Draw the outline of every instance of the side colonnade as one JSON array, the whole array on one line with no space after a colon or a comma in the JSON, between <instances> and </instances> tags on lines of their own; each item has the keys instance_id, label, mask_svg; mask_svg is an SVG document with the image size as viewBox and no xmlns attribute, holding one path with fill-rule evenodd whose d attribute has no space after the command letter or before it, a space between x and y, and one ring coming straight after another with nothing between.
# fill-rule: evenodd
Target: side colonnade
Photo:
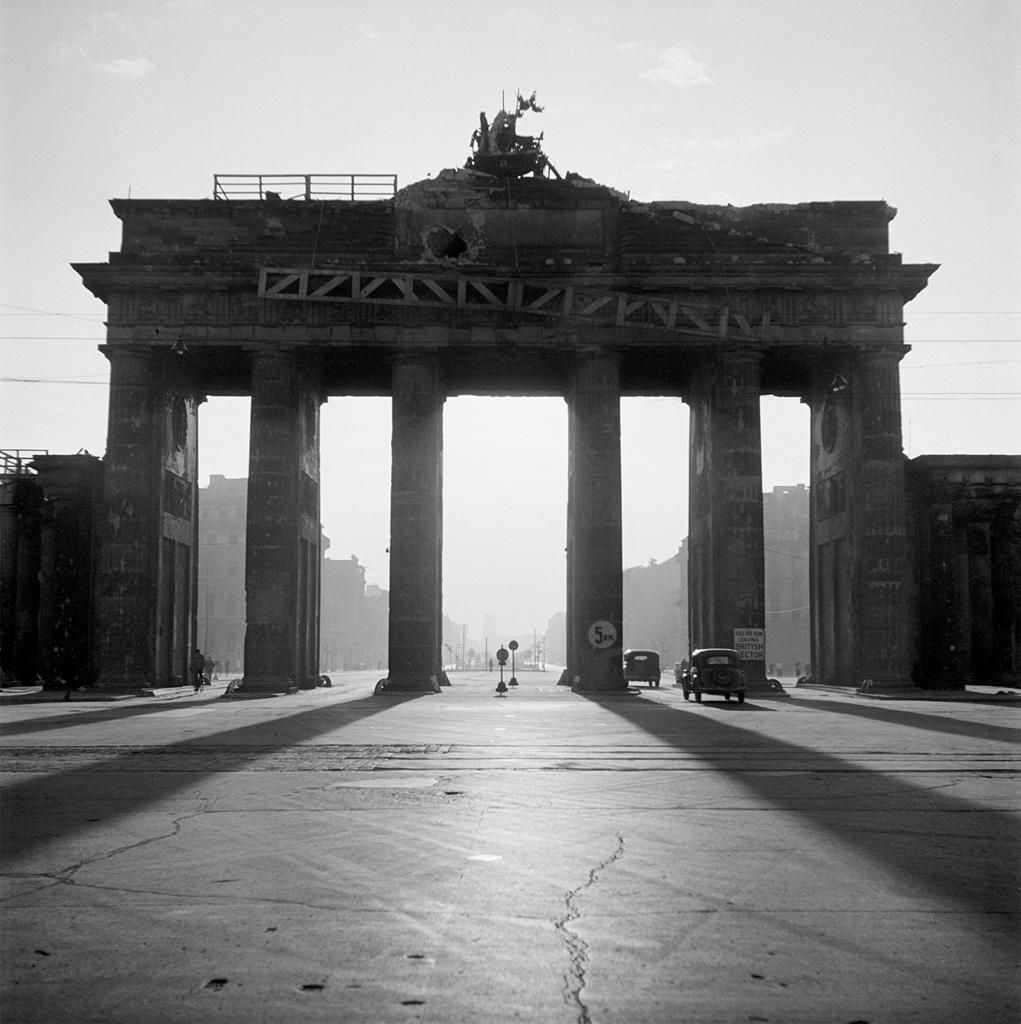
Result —
<instances>
[{"instance_id":1,"label":"side colonnade","mask_svg":"<svg viewBox=\"0 0 1021 1024\"><path fill-rule=\"evenodd\" d=\"M163 350L122 346L106 350L111 362L111 391L96 616L98 686L114 689L183 684L196 635L198 408L205 396L188 376L186 363ZM812 659L818 681L864 681L888 691L910 686L913 658L910 624L911 576L906 534L898 371L903 345L863 351L816 375L803 397L811 408ZM320 407L326 396L316 350L252 345L248 350L251 408L246 565L245 691L269 693L318 682L320 535ZM693 373L683 397L690 407L689 635L694 646L745 646L749 692L767 689L762 648L765 626L761 428L762 354L753 346L723 347ZM566 597L569 681L576 690L621 689L623 620L620 419L623 354L611 346L576 345L564 384L569 430ZM390 357L392 413L389 664L387 690L436 691L442 678L443 364L435 349L396 349ZM665 471L683 472L683 439L664 439Z\"/></svg>"}]
</instances>

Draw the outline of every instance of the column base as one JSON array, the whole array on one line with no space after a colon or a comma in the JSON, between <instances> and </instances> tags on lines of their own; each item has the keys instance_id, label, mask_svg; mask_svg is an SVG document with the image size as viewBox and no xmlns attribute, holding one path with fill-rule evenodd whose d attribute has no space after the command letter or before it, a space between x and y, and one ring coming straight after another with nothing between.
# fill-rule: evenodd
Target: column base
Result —
<instances>
[{"instance_id":1,"label":"column base","mask_svg":"<svg viewBox=\"0 0 1021 1024\"><path fill-rule=\"evenodd\" d=\"M245 678L239 685L230 691L232 695L263 696L269 696L285 694L292 694L298 692L299 688L291 678L279 679L251 679Z\"/></svg>"},{"instance_id":2,"label":"column base","mask_svg":"<svg viewBox=\"0 0 1021 1024\"><path fill-rule=\"evenodd\" d=\"M875 681L871 679L865 679L854 689L855 693L862 696L889 697L903 696L908 697L917 696L921 691L913 680L891 680Z\"/></svg>"},{"instance_id":3,"label":"column base","mask_svg":"<svg viewBox=\"0 0 1021 1024\"><path fill-rule=\"evenodd\" d=\"M376 684L374 690L374 694L402 694L425 693L440 693L441 681L435 676L431 676L426 679L416 678L393 679L388 677L379 680Z\"/></svg>"},{"instance_id":4,"label":"column base","mask_svg":"<svg viewBox=\"0 0 1021 1024\"><path fill-rule=\"evenodd\" d=\"M573 692L585 694L598 693L626 693L629 689L628 683L623 678L619 680L605 679L588 682L581 676L575 676L570 686Z\"/></svg>"},{"instance_id":5,"label":"column base","mask_svg":"<svg viewBox=\"0 0 1021 1024\"><path fill-rule=\"evenodd\" d=\"M790 694L777 679L746 679L745 686L746 695L757 698L790 698Z\"/></svg>"},{"instance_id":6,"label":"column base","mask_svg":"<svg viewBox=\"0 0 1021 1024\"><path fill-rule=\"evenodd\" d=\"M179 680L154 684L141 676L135 679L120 677L99 678L89 688L98 692L115 693L137 692L143 689L168 689L181 686L183 682ZM64 689L63 684L53 688Z\"/></svg>"}]
</instances>

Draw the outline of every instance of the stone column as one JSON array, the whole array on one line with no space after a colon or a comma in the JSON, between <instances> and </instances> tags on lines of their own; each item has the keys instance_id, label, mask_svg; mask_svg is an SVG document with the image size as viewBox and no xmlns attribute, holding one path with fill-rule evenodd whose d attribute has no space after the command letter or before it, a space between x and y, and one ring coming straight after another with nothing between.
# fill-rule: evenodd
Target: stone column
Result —
<instances>
[{"instance_id":1,"label":"stone column","mask_svg":"<svg viewBox=\"0 0 1021 1024\"><path fill-rule=\"evenodd\" d=\"M692 647L737 647L743 638L753 644L743 663L749 690L766 690L764 658L765 607L760 412L760 354L754 351L736 349L720 352L711 366L707 366L688 401L691 407L689 461L689 636Z\"/></svg>"},{"instance_id":2,"label":"stone column","mask_svg":"<svg viewBox=\"0 0 1021 1024\"><path fill-rule=\"evenodd\" d=\"M159 513L160 469L155 389L155 367L148 351L114 350L107 353L111 365L107 446L104 462L104 506L99 526L100 544L96 614L96 646L97 686L102 689L131 689L155 683L155 619L160 533Z\"/></svg>"},{"instance_id":3,"label":"stone column","mask_svg":"<svg viewBox=\"0 0 1021 1024\"><path fill-rule=\"evenodd\" d=\"M395 356L392 374L392 452L388 690L438 691L442 668L442 448L444 395L434 354Z\"/></svg>"},{"instance_id":4,"label":"stone column","mask_svg":"<svg viewBox=\"0 0 1021 1024\"><path fill-rule=\"evenodd\" d=\"M911 676L914 655L910 585L911 571L907 545L905 488L900 407L899 364L903 349L880 349L858 355L853 365L850 386L853 436L857 438L855 464L852 473L853 486L848 496L852 527L853 617L856 622L855 682L871 681L871 689L893 691L915 688Z\"/></svg>"},{"instance_id":5,"label":"stone column","mask_svg":"<svg viewBox=\"0 0 1021 1024\"><path fill-rule=\"evenodd\" d=\"M190 385L188 368L173 357L173 361L163 360L157 404L156 430L160 466L158 576L156 616L155 684L159 686L180 686L188 683L188 665L190 653L197 640L196 602L198 505L198 406L202 400Z\"/></svg>"},{"instance_id":6,"label":"stone column","mask_svg":"<svg viewBox=\"0 0 1021 1024\"><path fill-rule=\"evenodd\" d=\"M569 458L567 640L568 675L573 689L587 692L626 689L622 673L622 642L623 616L619 358L612 354L580 353L576 358L572 385L568 396L569 428Z\"/></svg>"},{"instance_id":7,"label":"stone column","mask_svg":"<svg viewBox=\"0 0 1021 1024\"><path fill-rule=\"evenodd\" d=\"M316 632L309 616L317 616L318 540L318 399L302 386L295 354L285 351L257 351L251 357L251 415L246 547L247 620L246 624L244 690L273 692L313 683L318 665L311 661L309 647ZM314 518L314 540L309 536Z\"/></svg>"}]
</instances>

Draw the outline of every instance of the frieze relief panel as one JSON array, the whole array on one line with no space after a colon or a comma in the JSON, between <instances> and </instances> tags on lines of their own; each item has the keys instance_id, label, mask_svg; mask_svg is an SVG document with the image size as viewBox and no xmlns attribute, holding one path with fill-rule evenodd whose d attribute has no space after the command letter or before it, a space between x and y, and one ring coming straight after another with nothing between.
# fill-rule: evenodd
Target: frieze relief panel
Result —
<instances>
[{"instance_id":1,"label":"frieze relief panel","mask_svg":"<svg viewBox=\"0 0 1021 1024\"><path fill-rule=\"evenodd\" d=\"M798 316L799 298L798 294L788 292L779 296L777 312L781 323L785 325L796 325L798 322Z\"/></svg>"},{"instance_id":2,"label":"frieze relief panel","mask_svg":"<svg viewBox=\"0 0 1021 1024\"><path fill-rule=\"evenodd\" d=\"M819 481L815 488L817 518L823 521L846 511L847 507L846 484L845 472L841 471Z\"/></svg>"},{"instance_id":3,"label":"frieze relief panel","mask_svg":"<svg viewBox=\"0 0 1021 1024\"><path fill-rule=\"evenodd\" d=\"M842 297L843 319L849 323L878 323L880 307L878 296L872 292L856 291Z\"/></svg>"},{"instance_id":4,"label":"frieze relief panel","mask_svg":"<svg viewBox=\"0 0 1021 1024\"><path fill-rule=\"evenodd\" d=\"M740 292L731 298L731 307L735 313L741 314L752 326L757 327L782 321L782 300L779 295L766 292Z\"/></svg>"},{"instance_id":5,"label":"frieze relief panel","mask_svg":"<svg viewBox=\"0 0 1021 1024\"><path fill-rule=\"evenodd\" d=\"M193 493L193 486L190 481L167 470L163 471L163 491L162 500L164 513L181 519L190 520L192 515Z\"/></svg>"},{"instance_id":6,"label":"frieze relief panel","mask_svg":"<svg viewBox=\"0 0 1021 1024\"><path fill-rule=\"evenodd\" d=\"M108 324L123 326L134 325L154 325L175 324L181 322L182 310L181 294L176 291L134 291L117 293L110 296L108 304Z\"/></svg>"},{"instance_id":7,"label":"frieze relief panel","mask_svg":"<svg viewBox=\"0 0 1021 1024\"><path fill-rule=\"evenodd\" d=\"M834 309L833 296L822 293L809 293L801 295L798 312L798 322L805 324L828 324L834 321Z\"/></svg>"},{"instance_id":8,"label":"frieze relief panel","mask_svg":"<svg viewBox=\"0 0 1021 1024\"><path fill-rule=\"evenodd\" d=\"M264 303L260 301L254 291L252 292L234 292L229 295L228 305L229 311L228 315L231 322L238 323L258 323L262 318Z\"/></svg>"}]
</instances>

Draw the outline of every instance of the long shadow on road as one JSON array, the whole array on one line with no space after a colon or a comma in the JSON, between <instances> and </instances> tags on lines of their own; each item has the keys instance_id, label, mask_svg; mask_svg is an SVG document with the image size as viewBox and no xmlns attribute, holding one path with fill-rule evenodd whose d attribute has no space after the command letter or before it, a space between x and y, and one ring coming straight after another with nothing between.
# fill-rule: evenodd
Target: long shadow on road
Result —
<instances>
[{"instance_id":1,"label":"long shadow on road","mask_svg":"<svg viewBox=\"0 0 1021 1024\"><path fill-rule=\"evenodd\" d=\"M293 714L282 714L272 719L171 744L118 748L111 756L82 768L40 775L6 786L3 791L4 828L0 832L0 859L9 864L9 858L25 854L41 844L82 831L89 819L105 821L138 811L194 784L197 777L219 774L221 767L181 771L162 771L157 766L165 755L215 749L220 767L224 756L229 757L231 770L238 770L272 752L292 747L427 694L403 693L371 696L362 699L322 705ZM64 819L57 814L57 808L69 806L68 794L73 794L73 803ZM135 785L139 775L145 775L144 785ZM202 764L201 758L189 758L190 764ZM152 758L152 768L144 767L145 758Z\"/></svg>"},{"instance_id":2,"label":"long shadow on road","mask_svg":"<svg viewBox=\"0 0 1021 1024\"><path fill-rule=\"evenodd\" d=\"M100 702L89 708L43 718L0 723L0 739L52 731L68 727L109 723L144 716L156 715L177 710L187 705L188 698L177 700L164 700L126 705ZM196 699L190 706L213 707L214 703L207 695ZM50 705L63 702L57 699L30 702L37 705ZM17 704L10 702L7 706L26 706L20 700Z\"/></svg>"},{"instance_id":3,"label":"long shadow on road","mask_svg":"<svg viewBox=\"0 0 1021 1024\"><path fill-rule=\"evenodd\" d=\"M850 704L844 702L808 699L798 696L797 707L809 707L844 715L848 715L882 722L899 724L915 728L978 739L1021 744L1021 730L1007 726L966 721L920 712L903 710L885 705L881 706Z\"/></svg>"},{"instance_id":4,"label":"long shadow on road","mask_svg":"<svg viewBox=\"0 0 1021 1024\"><path fill-rule=\"evenodd\" d=\"M1016 816L947 793L942 770L938 779L927 769L922 784L909 781L900 773L873 770L812 747L805 747L739 726L742 717L757 708L755 704L731 705L720 703L721 719L637 697L583 695L661 740L700 758L746 788L765 809L776 809L799 816L881 866L934 893L987 914L1013 915L1007 926L1018 928L1018 890L1021 879L1016 850L1021 837ZM742 748L748 767L734 770L733 750ZM777 770L776 765L804 761L805 771ZM826 711L843 710L823 701Z\"/></svg>"}]
</instances>

